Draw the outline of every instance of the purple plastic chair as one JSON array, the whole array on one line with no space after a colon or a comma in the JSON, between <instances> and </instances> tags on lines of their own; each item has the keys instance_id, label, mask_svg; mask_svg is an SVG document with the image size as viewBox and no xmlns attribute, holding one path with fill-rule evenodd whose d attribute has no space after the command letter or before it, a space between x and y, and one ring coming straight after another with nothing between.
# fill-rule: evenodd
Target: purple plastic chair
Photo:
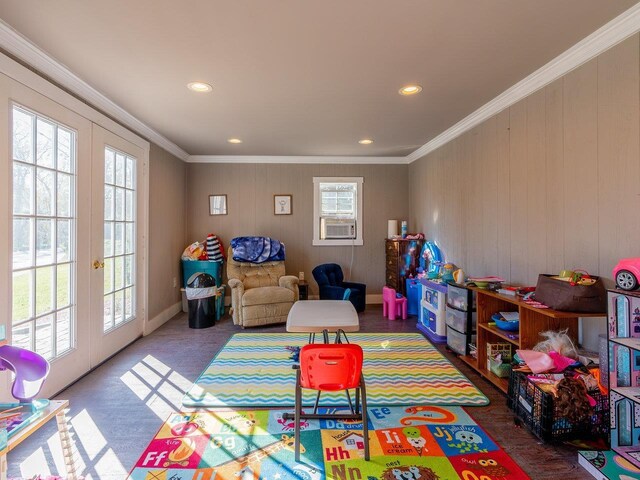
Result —
<instances>
[{"instance_id":1,"label":"purple plastic chair","mask_svg":"<svg viewBox=\"0 0 640 480\"><path fill-rule=\"evenodd\" d=\"M49 372L50 367L48 361L40 355L32 351L25 349L9 345L4 345L0 347L0 370L10 370L15 373L15 378L12 388L12 395L21 402L30 402L40 391Z\"/></svg>"}]
</instances>

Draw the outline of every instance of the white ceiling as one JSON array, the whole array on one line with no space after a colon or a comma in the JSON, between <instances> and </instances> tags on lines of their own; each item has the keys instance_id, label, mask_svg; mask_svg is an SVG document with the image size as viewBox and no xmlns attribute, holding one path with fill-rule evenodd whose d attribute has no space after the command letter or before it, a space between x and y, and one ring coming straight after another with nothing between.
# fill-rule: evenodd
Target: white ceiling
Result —
<instances>
[{"instance_id":1,"label":"white ceiling","mask_svg":"<svg viewBox=\"0 0 640 480\"><path fill-rule=\"evenodd\" d=\"M322 0L254 0L177 2L173 0L1 0L0 17L96 89L192 155L282 155L403 156L409 154L636 3L636 0ZM198 80L214 84L213 93L199 95L186 89L186 83ZM419 83L425 90L415 97L401 97L396 91L406 83ZM362 146L356 142L364 137L374 138L374 145ZM227 144L228 137L241 137L242 145Z\"/></svg>"}]
</instances>

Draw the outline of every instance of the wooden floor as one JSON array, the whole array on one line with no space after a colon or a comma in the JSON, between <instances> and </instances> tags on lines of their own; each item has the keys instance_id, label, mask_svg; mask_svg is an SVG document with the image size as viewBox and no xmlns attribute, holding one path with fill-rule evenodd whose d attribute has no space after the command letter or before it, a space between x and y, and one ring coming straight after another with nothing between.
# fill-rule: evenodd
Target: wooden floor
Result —
<instances>
[{"instance_id":1,"label":"wooden floor","mask_svg":"<svg viewBox=\"0 0 640 480\"><path fill-rule=\"evenodd\" d=\"M181 397L231 335L244 330L234 326L228 316L209 329L195 330L188 328L186 314L180 314L154 333L137 341L59 395L71 402L70 415L86 478L123 479L171 410L179 409ZM489 406L468 408L469 413L533 479L566 480L591 478L578 464L576 450L570 447L544 445L526 431L514 426L512 415L505 405L505 396L442 347L446 356L485 393L491 402ZM29 476L64 472L59 462L59 446L54 421L46 426L9 455L9 477ZM382 317L380 307L372 306L361 317L361 329L365 332L417 332L415 319L388 321ZM246 331L281 332L285 326L274 326Z\"/></svg>"}]
</instances>

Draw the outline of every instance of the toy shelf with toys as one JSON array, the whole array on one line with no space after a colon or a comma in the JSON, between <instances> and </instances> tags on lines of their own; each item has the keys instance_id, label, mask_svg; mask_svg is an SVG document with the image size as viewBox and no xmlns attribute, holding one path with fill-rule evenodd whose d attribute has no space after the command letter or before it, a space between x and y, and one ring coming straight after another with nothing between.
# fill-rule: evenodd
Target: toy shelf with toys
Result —
<instances>
[{"instance_id":1,"label":"toy shelf with toys","mask_svg":"<svg viewBox=\"0 0 640 480\"><path fill-rule=\"evenodd\" d=\"M523 301L520 297L498 293L482 288L470 286L469 288L476 293L477 325L477 358L467 355L459 356L462 360L505 393L508 393L509 378L501 377L492 372L487 366L487 347L492 345L506 342L511 345L512 352L516 349L530 349L539 342L539 333L548 330L557 330L567 329L570 337L574 339L578 339L578 317L604 317L606 313L582 313L559 311L548 308L542 309L534 307ZM492 317L498 312L519 312L519 328L515 331L507 331L497 328Z\"/></svg>"}]
</instances>

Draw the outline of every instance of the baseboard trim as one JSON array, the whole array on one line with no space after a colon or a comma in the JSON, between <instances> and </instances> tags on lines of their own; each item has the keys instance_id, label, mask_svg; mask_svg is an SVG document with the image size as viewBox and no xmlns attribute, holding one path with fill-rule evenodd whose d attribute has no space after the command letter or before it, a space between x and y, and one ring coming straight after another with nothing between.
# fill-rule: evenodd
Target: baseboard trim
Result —
<instances>
[{"instance_id":1,"label":"baseboard trim","mask_svg":"<svg viewBox=\"0 0 640 480\"><path fill-rule=\"evenodd\" d=\"M366 301L365 299L366 304L382 304L383 302L382 298L382 294L367 294L366 297Z\"/></svg>"},{"instance_id":2,"label":"baseboard trim","mask_svg":"<svg viewBox=\"0 0 640 480\"><path fill-rule=\"evenodd\" d=\"M182 311L182 303L180 300L163 311L158 315L152 319L147 322L144 326L143 331L143 337L148 335L157 329L177 314Z\"/></svg>"}]
</instances>

